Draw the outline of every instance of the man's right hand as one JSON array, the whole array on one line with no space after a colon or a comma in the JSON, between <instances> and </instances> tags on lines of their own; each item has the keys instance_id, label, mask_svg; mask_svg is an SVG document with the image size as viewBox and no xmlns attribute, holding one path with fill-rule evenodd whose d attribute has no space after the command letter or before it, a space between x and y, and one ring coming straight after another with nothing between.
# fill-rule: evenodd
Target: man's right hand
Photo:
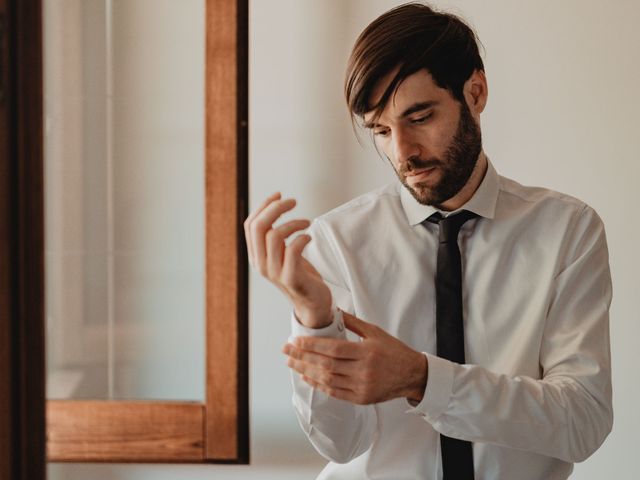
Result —
<instances>
[{"instance_id":1,"label":"man's right hand","mask_svg":"<svg viewBox=\"0 0 640 480\"><path fill-rule=\"evenodd\" d=\"M309 235L303 234L299 235L287 245L286 240L296 232L306 229L311 223L305 219L292 220L275 227L274 222L287 212L293 209L297 202L293 199L282 200L280 192L272 195L255 211L250 214L244 223L244 227L250 264L259 270L261 274L279 288L292 301L297 319L304 325L311 328L321 328L331 323L331 292L315 268L302 256L302 252L311 239Z\"/></svg>"}]
</instances>

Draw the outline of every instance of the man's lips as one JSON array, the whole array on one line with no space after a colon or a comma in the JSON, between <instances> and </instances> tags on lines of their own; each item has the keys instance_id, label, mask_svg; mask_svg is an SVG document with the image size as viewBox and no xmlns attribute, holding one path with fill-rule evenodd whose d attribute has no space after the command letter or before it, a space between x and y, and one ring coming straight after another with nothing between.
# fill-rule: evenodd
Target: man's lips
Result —
<instances>
[{"instance_id":1,"label":"man's lips","mask_svg":"<svg viewBox=\"0 0 640 480\"><path fill-rule=\"evenodd\" d=\"M426 168L413 171L406 174L406 178L409 183L416 183L428 179L437 167L429 167L431 168Z\"/></svg>"}]
</instances>

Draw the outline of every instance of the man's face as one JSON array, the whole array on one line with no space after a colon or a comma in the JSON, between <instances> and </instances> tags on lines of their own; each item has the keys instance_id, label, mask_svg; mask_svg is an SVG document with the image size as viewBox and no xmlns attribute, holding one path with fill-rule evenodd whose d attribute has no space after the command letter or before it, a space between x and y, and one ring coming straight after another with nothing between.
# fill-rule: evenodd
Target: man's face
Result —
<instances>
[{"instance_id":1,"label":"man's face","mask_svg":"<svg viewBox=\"0 0 640 480\"><path fill-rule=\"evenodd\" d=\"M374 112L367 112L364 116L365 127L372 129L377 147L387 156L401 182L420 204L439 206L457 194L467 183L476 165L481 149L481 135L479 127L465 103L457 102L446 89L440 88L425 69L408 76L392 95L379 118L375 118ZM395 70L381 80L373 91L371 105L376 103L395 74Z\"/></svg>"}]
</instances>

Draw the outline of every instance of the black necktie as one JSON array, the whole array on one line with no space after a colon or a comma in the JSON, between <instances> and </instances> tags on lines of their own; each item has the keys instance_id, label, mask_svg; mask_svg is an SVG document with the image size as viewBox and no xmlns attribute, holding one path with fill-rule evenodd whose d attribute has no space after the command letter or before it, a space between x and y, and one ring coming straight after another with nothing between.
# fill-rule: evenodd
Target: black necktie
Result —
<instances>
[{"instance_id":1,"label":"black necktie","mask_svg":"<svg viewBox=\"0 0 640 480\"><path fill-rule=\"evenodd\" d=\"M428 221L439 225L439 244L437 258L436 289L436 330L437 352L438 356L460 364L465 364L463 319L462 304L462 275L461 258L457 240L461 226L468 220L478 215L468 211L463 212L443 218L440 213L436 213L429 217ZM472 444L469 442L440 435L443 471L443 480L474 480Z\"/></svg>"}]
</instances>

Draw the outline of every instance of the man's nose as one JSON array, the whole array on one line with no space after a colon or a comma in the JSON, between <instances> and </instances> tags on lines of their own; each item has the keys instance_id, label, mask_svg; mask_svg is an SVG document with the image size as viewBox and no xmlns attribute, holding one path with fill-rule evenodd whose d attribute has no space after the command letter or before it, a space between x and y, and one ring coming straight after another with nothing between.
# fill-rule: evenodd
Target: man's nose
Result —
<instances>
[{"instance_id":1,"label":"man's nose","mask_svg":"<svg viewBox=\"0 0 640 480\"><path fill-rule=\"evenodd\" d=\"M396 162L401 164L406 162L411 158L419 157L420 159L422 153L420 143L409 133L399 129L394 136L394 154Z\"/></svg>"}]
</instances>

